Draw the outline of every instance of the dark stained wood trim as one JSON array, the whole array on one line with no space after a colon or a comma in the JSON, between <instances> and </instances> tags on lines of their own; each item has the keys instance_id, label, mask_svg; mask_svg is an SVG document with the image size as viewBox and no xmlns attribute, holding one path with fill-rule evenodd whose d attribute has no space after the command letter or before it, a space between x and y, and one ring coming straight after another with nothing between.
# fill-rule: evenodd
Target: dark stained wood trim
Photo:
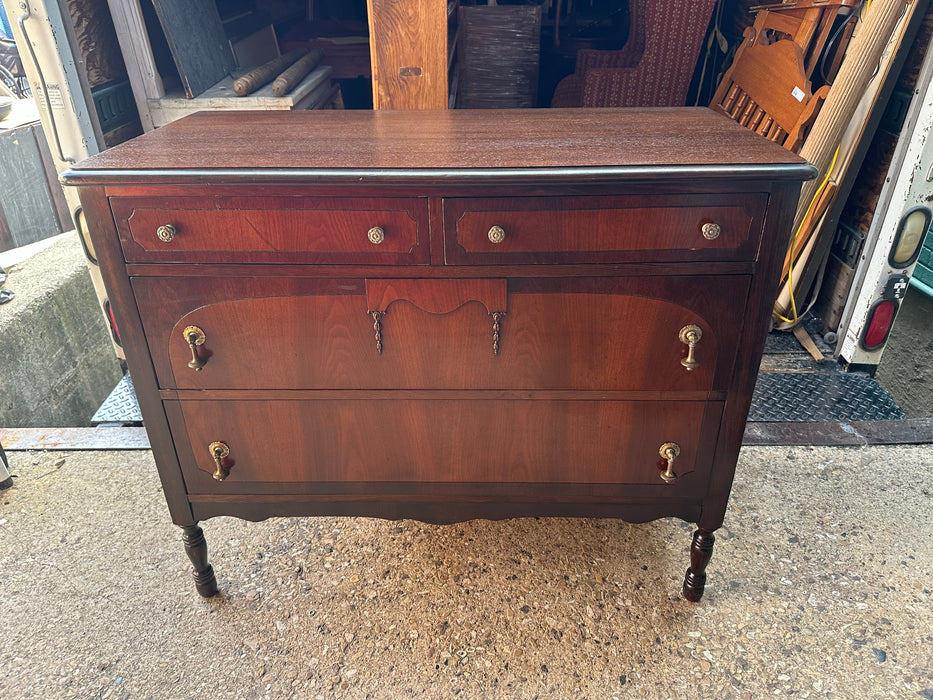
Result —
<instances>
[{"instance_id":1,"label":"dark stained wood trim","mask_svg":"<svg viewBox=\"0 0 933 700\"><path fill-rule=\"evenodd\" d=\"M265 520L270 517L336 516L349 517L373 517L391 520L412 519L435 524L448 524L477 519L499 520L511 518L530 517L618 518L633 523L647 522L662 517L676 517L688 522L695 522L701 513L699 504L666 501L662 504L614 503L594 502L582 503L502 502L458 502L429 500L401 501L336 500L332 497L321 498L294 496L282 501L268 500L260 496L250 496L228 501L196 500L192 495L192 508L196 518L202 520L217 516L230 515L253 521Z\"/></svg>"},{"instance_id":2,"label":"dark stained wood trim","mask_svg":"<svg viewBox=\"0 0 933 700\"><path fill-rule=\"evenodd\" d=\"M782 164L720 166L615 166L611 167L522 169L518 168L477 169L385 169L373 170L334 169L298 169L286 170L270 169L192 169L181 172L172 170L68 170L60 178L65 185L105 184L201 184L208 181L223 184L287 184L291 182L312 183L316 182L366 184L418 184L422 182L457 185L475 182L506 184L537 183L599 184L626 178L634 182L669 182L699 178L732 178L799 181L813 179L817 174L816 168L807 164L790 166Z\"/></svg>"},{"instance_id":3,"label":"dark stained wood trim","mask_svg":"<svg viewBox=\"0 0 933 700\"><path fill-rule=\"evenodd\" d=\"M446 278L497 277L519 278L608 277L639 277L646 276L747 275L754 274L757 264L752 262L692 263L646 262L608 265L598 264L561 265L444 266L438 267L425 265L407 266L403 272L390 273L400 277ZM128 263L125 268L131 277L189 277L194 273L203 277L299 277L340 279L388 277L387 267L339 265L317 265L312 268L306 265L282 264L228 264Z\"/></svg>"},{"instance_id":4,"label":"dark stained wood trim","mask_svg":"<svg viewBox=\"0 0 933 700\"><path fill-rule=\"evenodd\" d=\"M397 390L279 390L161 389L159 393L163 400L214 400L257 401L286 400L304 401L340 399L374 401L436 400L440 401L483 400L526 401L530 400L567 401L589 400L594 401L723 401L726 397L726 391L588 391L566 390Z\"/></svg>"},{"instance_id":5,"label":"dark stained wood trim","mask_svg":"<svg viewBox=\"0 0 933 700\"><path fill-rule=\"evenodd\" d=\"M702 194L720 194L725 191L741 194L769 194L770 182L733 178L712 180L701 178L666 186L662 183L627 180L614 180L609 182L576 184L561 182L542 184L534 181L513 185L509 189L517 197L578 196L610 196ZM191 184L170 184L109 184L105 186L108 197L116 198L209 196L214 197L249 197L257 195L257 190L248 184L240 183L195 186ZM358 183L321 183L289 182L265 184L261 196L302 198L308 196L333 197L356 197L361 189ZM423 182L418 184L414 197L502 197L502 184L478 182L453 185L442 183ZM380 184L378 191L381 197L413 197L412 186L395 184ZM431 214L443 214L440 210Z\"/></svg>"}]
</instances>

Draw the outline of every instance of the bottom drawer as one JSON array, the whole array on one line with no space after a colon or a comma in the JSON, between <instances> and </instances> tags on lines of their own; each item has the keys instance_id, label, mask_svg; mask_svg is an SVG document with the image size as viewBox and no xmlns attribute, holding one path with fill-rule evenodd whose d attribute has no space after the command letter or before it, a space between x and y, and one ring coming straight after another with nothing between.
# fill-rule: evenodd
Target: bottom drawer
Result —
<instances>
[{"instance_id":1,"label":"bottom drawer","mask_svg":"<svg viewBox=\"0 0 933 700\"><path fill-rule=\"evenodd\" d=\"M698 401L627 401L539 398L497 399L458 397L454 399L378 398L332 398L308 400L186 400L165 402L189 493L314 493L313 482L440 482L624 484L655 486L672 493L689 489L691 498L703 497L698 485L708 476L723 404ZM664 443L676 443L680 451L672 468L678 479L668 485L660 476L667 464L658 451ZM220 462L227 475L223 482L211 478L218 468L210 445L222 442L230 452Z\"/></svg>"}]
</instances>

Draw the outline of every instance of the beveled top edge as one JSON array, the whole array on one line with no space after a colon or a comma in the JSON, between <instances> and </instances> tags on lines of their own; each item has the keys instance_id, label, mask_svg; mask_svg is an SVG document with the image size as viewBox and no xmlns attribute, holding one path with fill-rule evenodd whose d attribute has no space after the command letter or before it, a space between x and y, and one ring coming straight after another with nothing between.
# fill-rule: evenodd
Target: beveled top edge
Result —
<instances>
[{"instance_id":1,"label":"beveled top edge","mask_svg":"<svg viewBox=\"0 0 933 700\"><path fill-rule=\"evenodd\" d=\"M228 169L143 169L121 170L70 169L61 174L60 181L65 185L116 184L196 184L201 182L237 184L246 182L328 184L404 183L433 184L512 183L590 183L624 181L690 180L698 177L724 179L734 178L803 181L815 178L819 172L814 166L802 161L797 164L739 164L698 166L658 165L546 168L519 168L405 169L401 168L365 169L276 169L272 168Z\"/></svg>"}]
</instances>

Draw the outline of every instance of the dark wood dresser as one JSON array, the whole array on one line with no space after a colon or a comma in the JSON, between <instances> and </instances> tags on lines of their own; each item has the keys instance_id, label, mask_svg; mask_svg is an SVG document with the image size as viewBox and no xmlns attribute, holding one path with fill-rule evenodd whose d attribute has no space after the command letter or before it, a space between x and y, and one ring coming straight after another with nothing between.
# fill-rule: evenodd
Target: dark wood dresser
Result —
<instances>
[{"instance_id":1,"label":"dark wood dresser","mask_svg":"<svg viewBox=\"0 0 933 700\"><path fill-rule=\"evenodd\" d=\"M815 171L798 157L706 109L197 113L76 165L62 179L78 187L172 516L182 530L200 594L218 591L199 521L221 514L256 520L273 516L340 515L412 518L433 522L530 516L616 517L636 522L672 515L697 524L683 591L691 601L701 597L716 530L723 520L799 188Z\"/></svg>"}]
</instances>

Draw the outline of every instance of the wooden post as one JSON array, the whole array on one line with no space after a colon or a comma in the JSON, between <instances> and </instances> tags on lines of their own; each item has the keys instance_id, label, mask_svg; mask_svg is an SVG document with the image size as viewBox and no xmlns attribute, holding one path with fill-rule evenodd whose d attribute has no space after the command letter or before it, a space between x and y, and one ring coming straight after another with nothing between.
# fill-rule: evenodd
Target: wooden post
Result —
<instances>
[{"instance_id":1,"label":"wooden post","mask_svg":"<svg viewBox=\"0 0 933 700\"><path fill-rule=\"evenodd\" d=\"M367 0L370 31L370 45L374 109L445 109L448 105L448 46L447 41L448 3L435 0Z\"/></svg>"}]
</instances>

